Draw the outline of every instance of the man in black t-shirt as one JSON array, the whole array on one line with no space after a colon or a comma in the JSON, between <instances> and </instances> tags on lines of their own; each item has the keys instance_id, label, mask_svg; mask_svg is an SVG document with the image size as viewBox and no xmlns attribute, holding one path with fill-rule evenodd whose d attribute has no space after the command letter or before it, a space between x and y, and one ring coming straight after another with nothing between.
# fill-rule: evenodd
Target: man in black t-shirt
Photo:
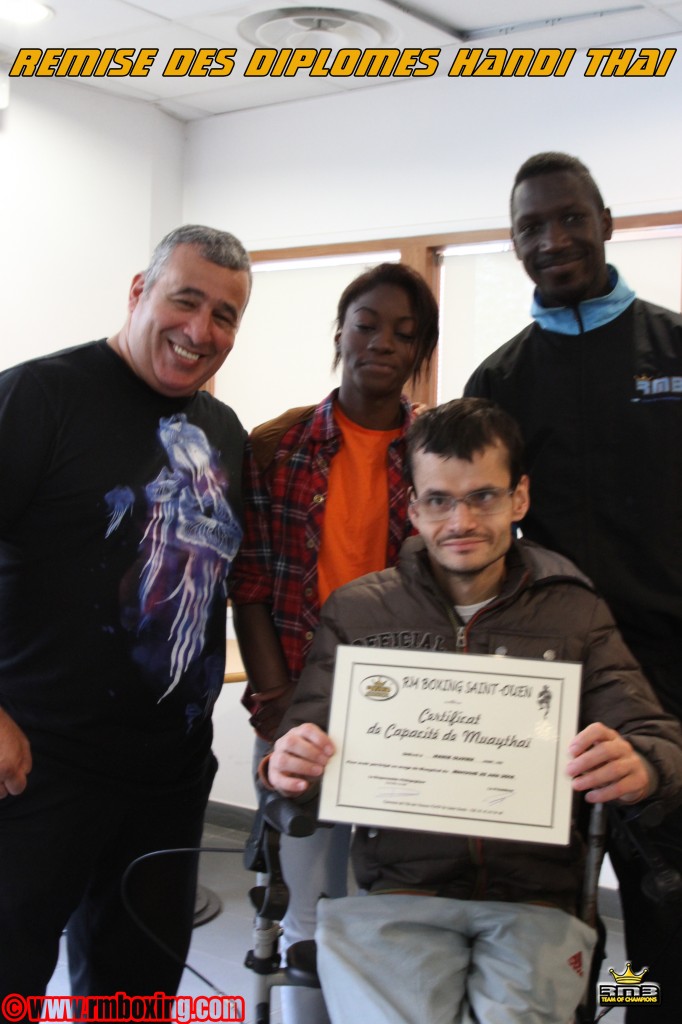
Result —
<instances>
[{"instance_id":1,"label":"man in black t-shirt","mask_svg":"<svg viewBox=\"0 0 682 1024\"><path fill-rule=\"evenodd\" d=\"M203 226L186 226L170 233L157 247L148 270L133 277L125 326L112 337L28 362L0 374L0 764L0 942L0 1012L6 994L42 995L56 963L60 936L66 924L73 995L175 993L191 933L197 859L178 854L142 863L131 875L128 896L137 915L174 953L178 962L159 949L128 916L120 896L122 874L133 859L156 849L197 846L215 767L210 717L224 674L226 578L241 538L240 475L245 432L233 411L199 388L217 371L232 348L250 290L249 256L235 237Z\"/></svg>"}]
</instances>

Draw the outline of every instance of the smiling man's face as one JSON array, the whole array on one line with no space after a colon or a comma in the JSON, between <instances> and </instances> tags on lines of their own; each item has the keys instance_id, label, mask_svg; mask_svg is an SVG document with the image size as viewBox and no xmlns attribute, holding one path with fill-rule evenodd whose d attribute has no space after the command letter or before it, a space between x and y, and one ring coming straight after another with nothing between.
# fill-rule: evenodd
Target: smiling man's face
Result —
<instances>
[{"instance_id":1,"label":"smiling man's face","mask_svg":"<svg viewBox=\"0 0 682 1024\"><path fill-rule=\"evenodd\" d=\"M609 210L600 208L590 186L572 171L561 171L534 176L524 180L515 189L512 201L512 236L516 252L530 278L535 282L545 306L570 306L606 293L608 289L608 273L605 254L605 242L611 237L612 222Z\"/></svg>"},{"instance_id":2,"label":"smiling man's face","mask_svg":"<svg viewBox=\"0 0 682 1024\"><path fill-rule=\"evenodd\" d=\"M424 541L433 574L455 603L470 604L486 600L499 592L504 574L505 557L512 543L512 526L523 518L529 508L529 482L524 474L512 488L508 451L500 444L493 444L473 454L471 459L446 457L421 450L414 451L411 462L413 484L411 499L418 498L424 501L453 497L461 500L445 517L435 520L420 509L418 502L411 501L409 508L410 519ZM498 491L504 496L495 514L482 515L471 509L462 498L467 495L487 490Z\"/></svg>"},{"instance_id":3,"label":"smiling man's face","mask_svg":"<svg viewBox=\"0 0 682 1024\"><path fill-rule=\"evenodd\" d=\"M216 373L233 347L238 327L249 296L249 277L246 271L229 269L204 259L195 244L180 244L172 251L156 280L148 290L144 291L144 274L135 275L130 290L128 323L118 338L117 349L136 374L157 392L170 397L191 395Z\"/></svg>"}]
</instances>

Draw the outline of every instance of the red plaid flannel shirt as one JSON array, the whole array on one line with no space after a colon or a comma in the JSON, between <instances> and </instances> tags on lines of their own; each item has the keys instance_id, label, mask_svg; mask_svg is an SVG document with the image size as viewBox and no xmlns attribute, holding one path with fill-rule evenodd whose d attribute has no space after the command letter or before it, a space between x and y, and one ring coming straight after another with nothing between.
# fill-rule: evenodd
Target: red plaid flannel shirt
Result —
<instances>
[{"instance_id":1,"label":"red plaid flannel shirt","mask_svg":"<svg viewBox=\"0 0 682 1024\"><path fill-rule=\"evenodd\" d=\"M249 444L245 453L244 494L244 539L229 576L230 596L234 604L263 603L270 606L293 685L298 681L319 619L320 610L317 581L317 566L330 464L341 443L341 434L333 416L334 391L303 421L295 424L281 437L271 466L262 473L257 466ZM386 567L396 564L402 541L412 532L407 512L407 487L403 475L405 451L404 435L413 417L408 400L403 399L403 429L399 438L390 445L388 453L389 527Z\"/></svg>"}]
</instances>

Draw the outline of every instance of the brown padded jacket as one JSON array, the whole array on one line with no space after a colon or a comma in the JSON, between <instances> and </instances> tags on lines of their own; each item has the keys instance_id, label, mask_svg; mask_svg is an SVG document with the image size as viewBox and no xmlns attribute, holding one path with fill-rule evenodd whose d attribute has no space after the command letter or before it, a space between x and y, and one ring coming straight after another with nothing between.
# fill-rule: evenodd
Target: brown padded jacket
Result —
<instances>
[{"instance_id":1,"label":"brown padded jacket","mask_svg":"<svg viewBox=\"0 0 682 1024\"><path fill-rule=\"evenodd\" d=\"M577 662L583 665L580 728L598 720L624 735L653 768L659 779L653 798L668 810L682 802L682 731L676 719L665 713L617 630L607 607L589 582L569 560L529 542L514 541L506 559L506 577L501 594L473 616L466 626L461 623L432 575L422 540L415 536L404 543L398 567L366 576L338 589L323 606L319 627L293 702L279 730L281 735L295 725L311 721L326 730L336 647L340 644L436 651L452 651ZM394 829L357 828L353 848L353 863L359 886L370 891L415 891L458 898L512 901L552 905L574 914L579 912L585 851L582 826L585 816L581 798L575 797L573 834L568 846L497 840Z\"/></svg>"}]
</instances>

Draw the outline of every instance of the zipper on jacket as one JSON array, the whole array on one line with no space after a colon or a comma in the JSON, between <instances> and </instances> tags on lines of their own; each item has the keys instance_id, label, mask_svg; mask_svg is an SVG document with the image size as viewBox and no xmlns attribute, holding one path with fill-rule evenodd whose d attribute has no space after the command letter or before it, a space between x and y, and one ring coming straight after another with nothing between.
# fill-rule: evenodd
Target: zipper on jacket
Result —
<instances>
[{"instance_id":1,"label":"zipper on jacket","mask_svg":"<svg viewBox=\"0 0 682 1024\"><path fill-rule=\"evenodd\" d=\"M583 520L581 529L582 551L580 563L586 573L590 573L593 562L590 538L592 533L589 524L593 521L590 479L591 480L589 455L590 451L590 440L588 432L588 383L586 345L586 332L579 305L573 309L579 332L578 394L577 398L579 413L578 419L580 432L579 437L580 448L579 455L583 467L581 475L583 483L582 493L579 495L582 509L581 515Z\"/></svg>"},{"instance_id":2,"label":"zipper on jacket","mask_svg":"<svg viewBox=\"0 0 682 1024\"><path fill-rule=\"evenodd\" d=\"M580 311L579 306L574 306L576 307L572 307L574 314L579 330L579 335L584 335L585 332L583 320Z\"/></svg>"},{"instance_id":3,"label":"zipper on jacket","mask_svg":"<svg viewBox=\"0 0 682 1024\"><path fill-rule=\"evenodd\" d=\"M504 603L506 599L499 596L480 610L465 624L460 621L450 601L444 603L455 635L455 643L456 651L460 653L466 653L468 649L468 631L475 622ZM485 846L483 838L469 836L467 842L471 862L477 869L473 890L472 898L477 899L485 898L488 874L485 856ZM529 573L525 571L514 593L527 581Z\"/></svg>"},{"instance_id":4,"label":"zipper on jacket","mask_svg":"<svg viewBox=\"0 0 682 1024\"><path fill-rule=\"evenodd\" d=\"M499 606L503 605L508 598L515 595L509 595L505 599L498 595L491 602L475 613L467 623L463 624L457 615L450 601L443 602L455 636L455 648L457 653L466 653L468 649L468 635L471 627L490 612L496 610ZM526 570L514 591L514 593L528 580L528 573Z\"/></svg>"},{"instance_id":5,"label":"zipper on jacket","mask_svg":"<svg viewBox=\"0 0 682 1024\"><path fill-rule=\"evenodd\" d=\"M486 888L487 872L484 854L484 848L482 838L470 836L467 839L470 861L476 868L476 875L471 898L484 898ZM488 606L475 614L466 624L462 623L451 603L446 601L446 608L455 636L455 648L457 653L466 653L468 649L468 628L478 617L485 614Z\"/></svg>"},{"instance_id":6,"label":"zipper on jacket","mask_svg":"<svg viewBox=\"0 0 682 1024\"><path fill-rule=\"evenodd\" d=\"M479 837L469 837L468 842L469 852L470 858L477 871L471 895L472 899L486 899L488 873L484 853L484 840Z\"/></svg>"}]
</instances>

